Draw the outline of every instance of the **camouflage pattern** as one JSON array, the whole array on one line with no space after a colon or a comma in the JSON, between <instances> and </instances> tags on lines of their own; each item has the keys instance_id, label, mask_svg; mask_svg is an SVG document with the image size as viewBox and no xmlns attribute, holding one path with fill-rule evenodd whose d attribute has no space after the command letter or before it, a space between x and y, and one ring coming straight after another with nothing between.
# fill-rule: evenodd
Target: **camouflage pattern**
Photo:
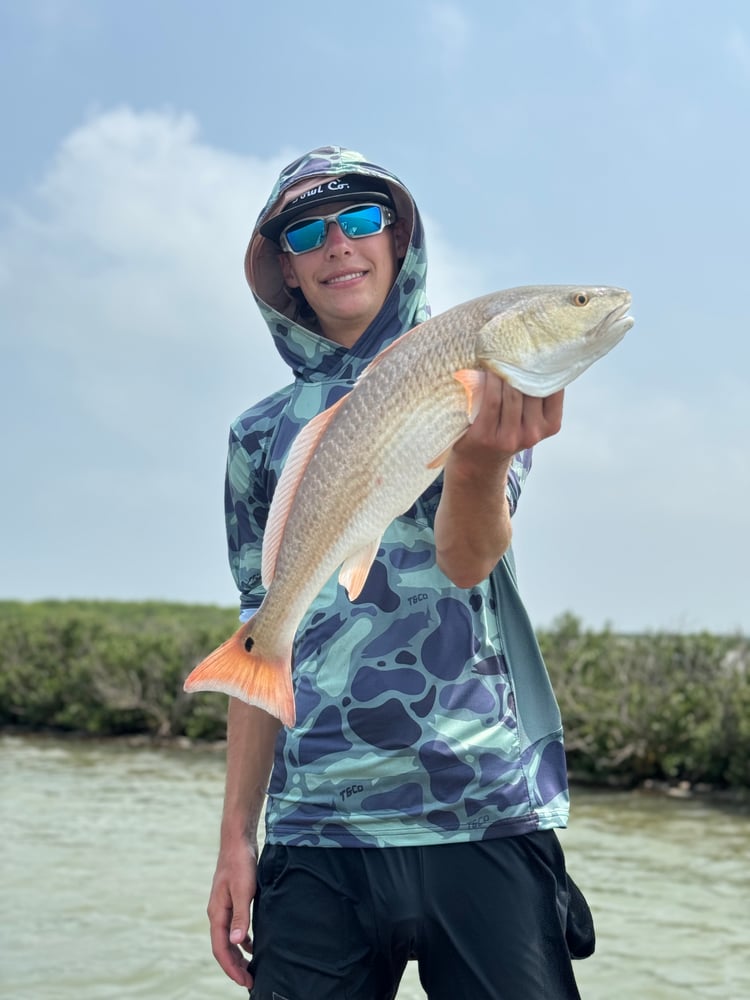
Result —
<instances>
[{"instance_id":1,"label":"camouflage pattern","mask_svg":"<svg viewBox=\"0 0 750 1000\"><path fill-rule=\"evenodd\" d=\"M311 606L296 635L293 670L298 724L279 733L266 813L267 841L290 844L361 846L415 845L512 835L567 824L568 798L560 716L532 628L517 591L512 553L507 553L487 580L470 590L455 589L435 564L433 524L443 482L440 478L386 532L362 594L351 603L334 576ZM328 341L269 302L271 256L256 228L247 251L249 280L279 352L294 371L295 381L242 414L231 428L226 487L226 509L230 564L241 595L244 619L260 605L264 593L260 578L261 548L268 507L291 442L302 425L345 393L371 358L398 335L429 316L425 289L426 259L420 219L410 195L397 178L352 152L331 146L308 154L283 172L258 224L279 208L285 192L303 179L354 172L371 173L389 182L401 214L412 222L411 241L397 280L378 317L351 350ZM509 503L513 512L532 460L528 451L515 458L509 483ZM262 279L255 264L267 253Z\"/></svg>"}]
</instances>

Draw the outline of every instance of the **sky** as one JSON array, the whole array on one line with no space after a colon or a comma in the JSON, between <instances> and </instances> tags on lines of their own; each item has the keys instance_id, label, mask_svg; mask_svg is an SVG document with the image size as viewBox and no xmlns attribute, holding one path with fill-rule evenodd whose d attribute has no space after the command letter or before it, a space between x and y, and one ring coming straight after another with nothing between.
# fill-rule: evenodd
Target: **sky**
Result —
<instances>
[{"instance_id":1,"label":"sky","mask_svg":"<svg viewBox=\"0 0 750 1000\"><path fill-rule=\"evenodd\" d=\"M324 143L350 146L395 172L410 188L425 219L429 258L428 290L434 313L485 292L524 284L613 284L632 291L635 325L618 347L567 389L562 432L539 446L513 525L520 584L532 621L541 628L570 612L592 629L750 632L748 500L750 229L750 6L743 0L620 0L538 0L530 3L379 0L378 5L179 0L0 0L0 448L0 598L30 600L77 597L235 604L237 597L226 559L223 519L223 477L228 426L237 413L289 380L243 279L243 255L251 230L281 166Z\"/></svg>"}]
</instances>

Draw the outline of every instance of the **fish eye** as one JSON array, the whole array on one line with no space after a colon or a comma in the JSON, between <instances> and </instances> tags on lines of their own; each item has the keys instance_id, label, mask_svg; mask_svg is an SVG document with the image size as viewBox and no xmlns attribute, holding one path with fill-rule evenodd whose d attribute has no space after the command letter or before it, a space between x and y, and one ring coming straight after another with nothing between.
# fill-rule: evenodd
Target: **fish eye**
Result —
<instances>
[{"instance_id":1,"label":"fish eye","mask_svg":"<svg viewBox=\"0 0 750 1000\"><path fill-rule=\"evenodd\" d=\"M571 297L572 304L576 306L581 307L587 305L590 299L588 293L581 291L576 291Z\"/></svg>"}]
</instances>

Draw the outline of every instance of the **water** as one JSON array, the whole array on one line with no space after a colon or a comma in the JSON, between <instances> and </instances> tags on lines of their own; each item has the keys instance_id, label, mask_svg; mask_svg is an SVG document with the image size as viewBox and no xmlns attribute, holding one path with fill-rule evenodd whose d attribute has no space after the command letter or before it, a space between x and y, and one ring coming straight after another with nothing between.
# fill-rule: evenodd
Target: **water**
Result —
<instances>
[{"instance_id":1,"label":"water","mask_svg":"<svg viewBox=\"0 0 750 1000\"><path fill-rule=\"evenodd\" d=\"M0 739L0 880L0 994L7 1000L208 1000L241 1000L247 993L225 978L210 954L204 908L215 857L223 780L223 755L216 751L137 749L117 744L6 737ZM561 834L570 869L586 892L598 923L597 955L575 965L583 1000L684 1000L689 997L746 1000L750 995L750 813L692 800L678 800L642 794L595 794L576 790L572 826ZM423 999L415 968L410 964L398 1000Z\"/></svg>"}]
</instances>

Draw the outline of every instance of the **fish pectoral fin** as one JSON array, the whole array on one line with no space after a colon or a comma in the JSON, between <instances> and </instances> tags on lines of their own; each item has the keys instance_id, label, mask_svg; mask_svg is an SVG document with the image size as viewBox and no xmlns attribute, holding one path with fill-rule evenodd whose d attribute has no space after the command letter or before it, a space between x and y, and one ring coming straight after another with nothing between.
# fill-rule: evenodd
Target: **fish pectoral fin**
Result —
<instances>
[{"instance_id":1,"label":"fish pectoral fin","mask_svg":"<svg viewBox=\"0 0 750 1000\"><path fill-rule=\"evenodd\" d=\"M291 645L286 656L266 656L252 648L252 637L246 624L197 665L184 681L184 690L189 693L205 691L221 692L261 708L278 719L286 726L293 726L295 721L295 706L291 670Z\"/></svg>"},{"instance_id":2,"label":"fish pectoral fin","mask_svg":"<svg viewBox=\"0 0 750 1000\"><path fill-rule=\"evenodd\" d=\"M350 555L343 563L340 570L338 579L340 584L345 587L350 601L355 600L361 593L380 546L381 536Z\"/></svg>"},{"instance_id":3,"label":"fish pectoral fin","mask_svg":"<svg viewBox=\"0 0 750 1000\"><path fill-rule=\"evenodd\" d=\"M473 423L480 409L486 382L486 372L482 370L470 369L463 369L453 373L453 378L461 384L466 391L467 399L467 413L469 424Z\"/></svg>"},{"instance_id":4,"label":"fish pectoral fin","mask_svg":"<svg viewBox=\"0 0 750 1000\"><path fill-rule=\"evenodd\" d=\"M347 396L337 402L311 419L299 432L293 442L272 499L263 539L261 573L263 585L268 588L273 580L281 542L290 511L300 483L311 457L324 433Z\"/></svg>"},{"instance_id":5,"label":"fish pectoral fin","mask_svg":"<svg viewBox=\"0 0 750 1000\"><path fill-rule=\"evenodd\" d=\"M461 439L475 419L479 411L483 397L486 380L486 371L471 369L462 369L453 373L453 377L466 391L466 401L467 426L461 430L445 448L427 463L426 467L430 469L438 469L443 467L447 461L450 452L457 441Z\"/></svg>"}]
</instances>

